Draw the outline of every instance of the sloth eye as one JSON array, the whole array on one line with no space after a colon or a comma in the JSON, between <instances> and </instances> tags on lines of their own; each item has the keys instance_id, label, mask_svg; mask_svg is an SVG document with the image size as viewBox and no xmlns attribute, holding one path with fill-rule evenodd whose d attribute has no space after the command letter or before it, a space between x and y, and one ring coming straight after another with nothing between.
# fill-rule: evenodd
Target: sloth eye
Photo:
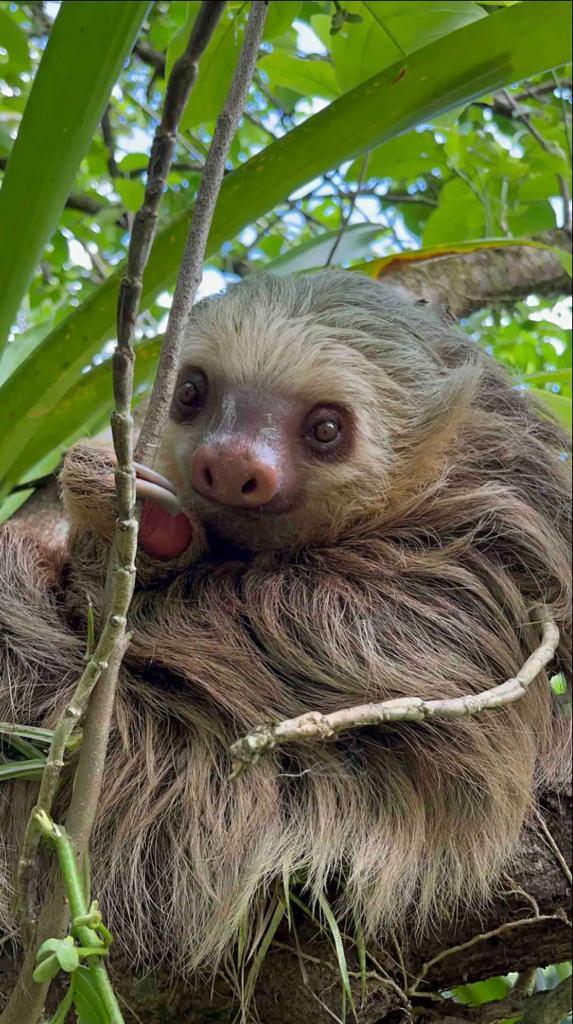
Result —
<instances>
[{"instance_id":1,"label":"sloth eye","mask_svg":"<svg viewBox=\"0 0 573 1024\"><path fill-rule=\"evenodd\" d=\"M317 454L324 454L338 448L343 438L343 416L338 410L332 407L319 407L314 410L307 419L305 435L307 442Z\"/></svg>"},{"instance_id":2,"label":"sloth eye","mask_svg":"<svg viewBox=\"0 0 573 1024\"><path fill-rule=\"evenodd\" d=\"M336 440L340 433L340 428L337 422L332 419L326 419L315 424L313 428L313 436L316 441L325 444L330 443Z\"/></svg>"},{"instance_id":3,"label":"sloth eye","mask_svg":"<svg viewBox=\"0 0 573 1024\"><path fill-rule=\"evenodd\" d=\"M198 372L189 375L176 389L175 397L177 404L181 410L186 412L199 410L204 404L206 399L207 387L207 382L204 374Z\"/></svg>"}]
</instances>

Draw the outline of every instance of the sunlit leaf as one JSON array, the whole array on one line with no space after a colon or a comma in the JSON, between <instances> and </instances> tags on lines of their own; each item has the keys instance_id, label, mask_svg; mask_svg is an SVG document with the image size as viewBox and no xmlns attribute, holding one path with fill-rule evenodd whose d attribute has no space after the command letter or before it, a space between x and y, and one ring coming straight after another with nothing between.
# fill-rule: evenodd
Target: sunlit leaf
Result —
<instances>
[{"instance_id":1,"label":"sunlit leaf","mask_svg":"<svg viewBox=\"0 0 573 1024\"><path fill-rule=\"evenodd\" d=\"M150 5L146 0L112 5L88 0L82 3L65 3L61 5L27 103L25 113L9 161L0 193L0 234L4 240L0 248L0 354L32 275L63 208L81 159L88 148L123 62L131 48ZM19 241L17 245L7 243L7 239Z\"/></svg>"}]
</instances>

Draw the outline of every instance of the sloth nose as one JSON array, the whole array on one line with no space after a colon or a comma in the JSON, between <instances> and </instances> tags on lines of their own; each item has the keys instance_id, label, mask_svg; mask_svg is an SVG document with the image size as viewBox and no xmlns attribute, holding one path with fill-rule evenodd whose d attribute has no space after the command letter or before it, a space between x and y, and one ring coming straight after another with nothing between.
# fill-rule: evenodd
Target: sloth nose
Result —
<instances>
[{"instance_id":1,"label":"sloth nose","mask_svg":"<svg viewBox=\"0 0 573 1024\"><path fill-rule=\"evenodd\" d=\"M191 460L191 481L194 488L199 494L223 505L239 508L254 508L266 505L278 493L278 473L276 468L256 455L242 448L203 445L196 450Z\"/></svg>"}]
</instances>

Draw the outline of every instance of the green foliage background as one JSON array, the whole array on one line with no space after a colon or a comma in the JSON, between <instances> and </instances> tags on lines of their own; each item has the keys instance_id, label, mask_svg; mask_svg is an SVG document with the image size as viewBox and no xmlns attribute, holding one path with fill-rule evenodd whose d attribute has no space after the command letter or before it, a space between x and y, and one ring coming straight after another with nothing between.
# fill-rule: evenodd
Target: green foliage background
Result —
<instances>
[{"instance_id":1,"label":"green foliage background","mask_svg":"<svg viewBox=\"0 0 573 1024\"><path fill-rule=\"evenodd\" d=\"M571 131L570 4L553 0L489 3L470 0L344 0L272 0L262 50L245 117L234 142L211 236L203 294L248 273L311 271L326 264L356 267L397 252L489 239L525 239L570 224ZM140 205L152 132L163 100L166 74L183 48L199 5L197 1L18 3L0 0L0 168L5 174L0 196L0 353L0 519L9 517L33 492L33 481L56 468L66 447L79 436L104 429L112 406L110 364L118 277L126 252L132 218ZM209 141L228 88L249 5L231 0L202 62L198 84L185 112L160 214L160 231L146 275L137 345L136 381L140 399L151 382L177 267ZM571 418L570 303L564 295L546 299L533 293L501 309L485 308L463 323L468 332L513 372L517 386L540 388L558 416ZM458 990L457 997L472 1004L503 996L512 979L495 979ZM539 974L538 985L556 984L566 967Z\"/></svg>"}]
</instances>

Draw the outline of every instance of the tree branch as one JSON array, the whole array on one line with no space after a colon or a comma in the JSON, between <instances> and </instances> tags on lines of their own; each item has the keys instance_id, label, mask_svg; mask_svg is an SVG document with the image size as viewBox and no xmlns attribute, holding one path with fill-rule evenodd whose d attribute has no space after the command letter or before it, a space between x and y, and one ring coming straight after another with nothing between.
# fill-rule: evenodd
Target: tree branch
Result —
<instances>
[{"instance_id":1,"label":"tree branch","mask_svg":"<svg viewBox=\"0 0 573 1024\"><path fill-rule=\"evenodd\" d=\"M380 270L379 279L401 286L413 295L439 305L448 306L454 316L460 318L487 306L511 304L533 293L545 297L569 294L571 281L558 256L549 250L522 245L508 247L477 249L472 252L453 252L424 260L395 261L387 264ZM571 237L567 230L555 229L537 236L537 240L555 248L570 249Z\"/></svg>"},{"instance_id":2,"label":"tree branch","mask_svg":"<svg viewBox=\"0 0 573 1024\"><path fill-rule=\"evenodd\" d=\"M233 762L232 776L237 777L267 752L278 746L289 744L329 740L346 731L372 725L381 725L391 722L420 722L439 719L451 720L477 714L515 702L525 694L529 686L553 657L559 641L559 632L553 620L544 615L541 643L527 660L515 677L478 694L470 694L457 698L426 700L416 697L393 699L377 703L373 702L326 714L310 712L274 725L258 726L231 746L230 751Z\"/></svg>"},{"instance_id":3,"label":"tree branch","mask_svg":"<svg viewBox=\"0 0 573 1024\"><path fill-rule=\"evenodd\" d=\"M143 422L136 451L137 459L149 465L153 464L171 401L175 383L181 345L186 332L192 307L201 278L204 256L211 223L225 169L225 165L230 146L241 117L256 64L267 8L265 0L253 0L246 29L242 48L228 96L218 119L196 198L192 220L176 285L157 371L147 412Z\"/></svg>"}]
</instances>

